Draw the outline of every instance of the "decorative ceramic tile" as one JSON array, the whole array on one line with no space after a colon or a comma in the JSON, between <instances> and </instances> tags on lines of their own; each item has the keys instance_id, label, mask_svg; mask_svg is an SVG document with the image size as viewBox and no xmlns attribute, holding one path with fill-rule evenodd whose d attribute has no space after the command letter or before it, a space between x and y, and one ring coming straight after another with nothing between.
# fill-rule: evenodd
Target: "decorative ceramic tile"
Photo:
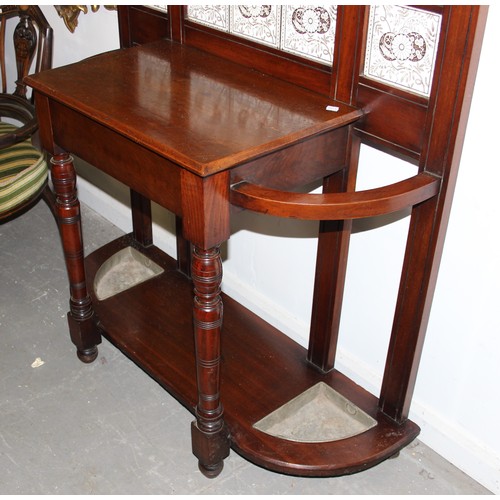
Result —
<instances>
[{"instance_id":1,"label":"decorative ceramic tile","mask_svg":"<svg viewBox=\"0 0 500 500\"><path fill-rule=\"evenodd\" d=\"M164 12L168 12L168 5L145 5L148 7L158 11Z\"/></svg>"},{"instance_id":2,"label":"decorative ceramic tile","mask_svg":"<svg viewBox=\"0 0 500 500\"><path fill-rule=\"evenodd\" d=\"M221 30L306 58L330 65L333 60L334 43L336 23L336 6L296 5L285 6L275 5L234 5L230 6L208 5L188 6L187 15L189 20Z\"/></svg>"},{"instance_id":3,"label":"decorative ceramic tile","mask_svg":"<svg viewBox=\"0 0 500 500\"><path fill-rule=\"evenodd\" d=\"M429 96L434 68L441 22L441 15L415 8L403 6L380 5L370 7L370 12L365 59L364 74L368 77L402 89L423 95Z\"/></svg>"},{"instance_id":4,"label":"decorative ceramic tile","mask_svg":"<svg viewBox=\"0 0 500 500\"><path fill-rule=\"evenodd\" d=\"M336 15L337 11L336 6L332 5L317 6L315 5L288 5L282 7L281 49L299 56L325 63L332 63L333 56L336 22Z\"/></svg>"},{"instance_id":5,"label":"decorative ceramic tile","mask_svg":"<svg viewBox=\"0 0 500 500\"><path fill-rule=\"evenodd\" d=\"M273 5L236 5L231 7L230 12L230 32L235 35L250 39L257 42L279 48L279 30L280 29L279 18L281 7Z\"/></svg>"},{"instance_id":6,"label":"decorative ceramic tile","mask_svg":"<svg viewBox=\"0 0 500 500\"><path fill-rule=\"evenodd\" d=\"M223 31L229 31L229 5L187 5L187 18L192 21Z\"/></svg>"}]
</instances>

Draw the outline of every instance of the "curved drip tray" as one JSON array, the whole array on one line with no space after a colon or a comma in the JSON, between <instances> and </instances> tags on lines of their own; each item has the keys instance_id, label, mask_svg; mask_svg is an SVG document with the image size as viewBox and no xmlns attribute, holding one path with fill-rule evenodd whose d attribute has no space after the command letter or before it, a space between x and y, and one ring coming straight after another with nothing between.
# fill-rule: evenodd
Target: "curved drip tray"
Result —
<instances>
[{"instance_id":1,"label":"curved drip tray","mask_svg":"<svg viewBox=\"0 0 500 500\"><path fill-rule=\"evenodd\" d=\"M377 425L377 421L363 411L343 396L323 382L319 382L298 396L257 422L253 427L268 434L284 439L299 442L307 442L312 443L336 441L360 434Z\"/></svg>"},{"instance_id":2,"label":"curved drip tray","mask_svg":"<svg viewBox=\"0 0 500 500\"><path fill-rule=\"evenodd\" d=\"M106 299L146 281L163 273L163 269L150 259L132 247L126 247L116 253L105 261L96 273L94 281L94 291L97 299L101 301Z\"/></svg>"}]
</instances>

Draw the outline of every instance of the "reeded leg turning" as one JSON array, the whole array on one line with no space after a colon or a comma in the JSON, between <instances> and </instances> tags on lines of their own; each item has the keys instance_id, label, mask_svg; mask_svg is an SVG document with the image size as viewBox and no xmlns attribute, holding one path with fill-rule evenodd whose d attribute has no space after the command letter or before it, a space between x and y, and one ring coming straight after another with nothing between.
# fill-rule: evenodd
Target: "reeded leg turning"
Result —
<instances>
[{"instance_id":1,"label":"reeded leg turning","mask_svg":"<svg viewBox=\"0 0 500 500\"><path fill-rule=\"evenodd\" d=\"M58 222L70 286L70 310L68 314L68 320L71 338L77 349L77 355L82 362L89 363L95 360L98 353L97 346L101 341L101 336L98 330L90 297L87 289L84 265L83 241L81 228L80 205L77 197L76 186L76 175L73 164L73 158L68 154L57 154L51 160L51 175L56 198L55 205L55 211Z\"/></svg>"},{"instance_id":2,"label":"reeded leg turning","mask_svg":"<svg viewBox=\"0 0 500 500\"><path fill-rule=\"evenodd\" d=\"M223 467L223 460L229 455L229 436L223 420L223 409L220 399L220 337L223 315L223 307L220 291L222 276L222 264L218 247L207 250L194 247L192 254L192 277L194 285L194 328L197 370L198 400L196 411L196 420L192 424L192 441L193 453L198 459L201 472L208 477L215 477L220 473Z\"/></svg>"}]
</instances>

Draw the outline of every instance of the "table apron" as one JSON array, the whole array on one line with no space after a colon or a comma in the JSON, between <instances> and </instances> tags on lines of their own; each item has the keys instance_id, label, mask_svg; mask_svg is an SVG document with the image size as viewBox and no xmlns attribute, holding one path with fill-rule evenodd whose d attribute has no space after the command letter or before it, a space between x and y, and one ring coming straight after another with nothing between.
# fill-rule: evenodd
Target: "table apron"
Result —
<instances>
[{"instance_id":1,"label":"table apron","mask_svg":"<svg viewBox=\"0 0 500 500\"><path fill-rule=\"evenodd\" d=\"M244 181L274 189L287 190L293 190L320 180L344 168L347 164L349 125L328 131L318 135L306 138L299 142L250 161L231 170L231 183L233 184Z\"/></svg>"},{"instance_id":2,"label":"table apron","mask_svg":"<svg viewBox=\"0 0 500 500\"><path fill-rule=\"evenodd\" d=\"M181 174L182 168L176 164L105 126L55 101L51 101L50 106L53 128L53 141L62 149L77 156L153 201L177 215L182 216Z\"/></svg>"}]
</instances>

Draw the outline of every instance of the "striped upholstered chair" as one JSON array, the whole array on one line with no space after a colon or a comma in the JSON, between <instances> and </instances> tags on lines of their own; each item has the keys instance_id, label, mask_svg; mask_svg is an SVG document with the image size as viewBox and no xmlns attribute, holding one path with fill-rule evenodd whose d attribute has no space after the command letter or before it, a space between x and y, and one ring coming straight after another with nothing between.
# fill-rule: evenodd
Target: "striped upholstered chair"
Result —
<instances>
[{"instance_id":1,"label":"striped upholstered chair","mask_svg":"<svg viewBox=\"0 0 500 500\"><path fill-rule=\"evenodd\" d=\"M22 80L28 74L51 68L52 59L52 29L37 5L31 6L0 6L0 67L2 83L2 92L0 96L0 222L8 220L30 208L42 197L51 205L52 196L48 184L48 167L44 154L33 145L38 127L34 107L27 96L27 89ZM9 88L9 72L15 65L17 74L12 79L12 88Z\"/></svg>"}]
</instances>

